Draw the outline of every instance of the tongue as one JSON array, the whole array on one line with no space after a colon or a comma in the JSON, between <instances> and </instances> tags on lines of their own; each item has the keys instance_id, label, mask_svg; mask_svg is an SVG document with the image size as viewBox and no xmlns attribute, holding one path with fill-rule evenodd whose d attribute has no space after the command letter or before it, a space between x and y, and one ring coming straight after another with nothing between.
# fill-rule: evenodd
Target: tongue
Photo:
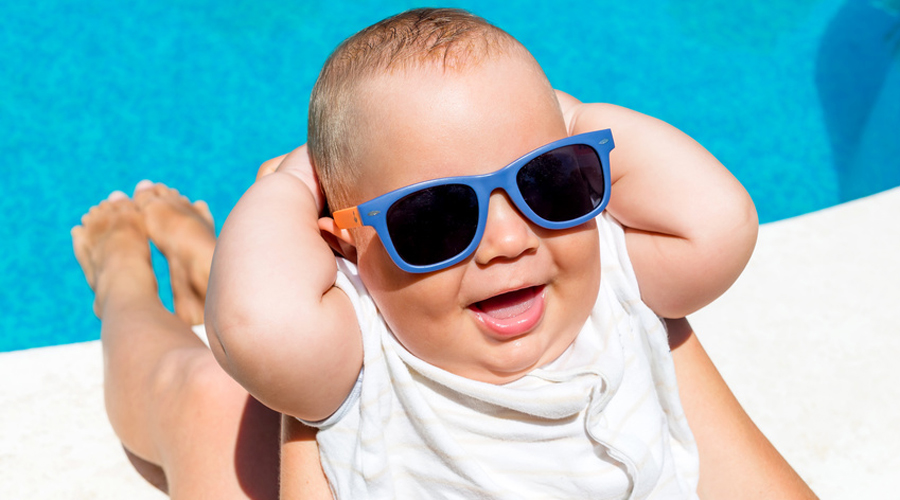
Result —
<instances>
[{"instance_id":1,"label":"tongue","mask_svg":"<svg viewBox=\"0 0 900 500\"><path fill-rule=\"evenodd\" d=\"M530 309L534 303L535 295L535 288L527 288L520 290L510 292L481 301L476 304L477 308L489 316L498 319L508 319L519 315Z\"/></svg>"}]
</instances>

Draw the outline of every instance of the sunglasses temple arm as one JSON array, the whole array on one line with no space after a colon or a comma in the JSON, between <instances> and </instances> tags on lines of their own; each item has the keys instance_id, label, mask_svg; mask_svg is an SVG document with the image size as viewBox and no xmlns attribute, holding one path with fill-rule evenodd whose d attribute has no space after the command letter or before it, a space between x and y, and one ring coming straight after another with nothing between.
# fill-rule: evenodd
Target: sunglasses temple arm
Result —
<instances>
[{"instance_id":1,"label":"sunglasses temple arm","mask_svg":"<svg viewBox=\"0 0 900 500\"><path fill-rule=\"evenodd\" d=\"M332 216L337 226L342 229L348 229L363 226L357 207L352 207L350 208L344 209L333 212Z\"/></svg>"}]
</instances>

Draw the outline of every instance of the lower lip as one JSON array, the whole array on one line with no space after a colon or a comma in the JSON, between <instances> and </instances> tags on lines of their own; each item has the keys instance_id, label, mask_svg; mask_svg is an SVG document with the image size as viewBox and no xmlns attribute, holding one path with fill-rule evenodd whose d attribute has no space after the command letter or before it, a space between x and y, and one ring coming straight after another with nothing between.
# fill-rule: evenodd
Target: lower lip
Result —
<instances>
[{"instance_id":1,"label":"lower lip","mask_svg":"<svg viewBox=\"0 0 900 500\"><path fill-rule=\"evenodd\" d=\"M530 307L521 313L511 317L505 318L496 318L489 315L474 306L470 306L470 310L474 313L479 322L485 326L490 332L503 338L510 338L522 335L532 330L540 321L543 315L545 303L544 288L535 290L535 294Z\"/></svg>"}]
</instances>

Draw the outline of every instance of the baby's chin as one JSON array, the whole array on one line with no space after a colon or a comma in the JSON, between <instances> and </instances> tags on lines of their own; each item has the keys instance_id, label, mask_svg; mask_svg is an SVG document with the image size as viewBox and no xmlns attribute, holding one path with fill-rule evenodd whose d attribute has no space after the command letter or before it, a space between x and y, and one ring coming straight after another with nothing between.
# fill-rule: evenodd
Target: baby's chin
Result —
<instances>
[{"instance_id":1,"label":"baby's chin","mask_svg":"<svg viewBox=\"0 0 900 500\"><path fill-rule=\"evenodd\" d=\"M551 363L564 353L575 339L573 338L547 348L536 348L527 353L519 352L511 355L499 356L477 365L470 365L456 368L443 366L446 371L465 378L495 385L503 385L517 381L533 371Z\"/></svg>"}]
</instances>

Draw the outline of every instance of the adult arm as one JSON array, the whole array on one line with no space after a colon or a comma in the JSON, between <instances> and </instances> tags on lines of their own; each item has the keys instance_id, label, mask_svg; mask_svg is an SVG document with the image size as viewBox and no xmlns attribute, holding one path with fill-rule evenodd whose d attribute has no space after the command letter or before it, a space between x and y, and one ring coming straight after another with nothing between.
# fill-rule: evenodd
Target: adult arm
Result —
<instances>
[{"instance_id":1,"label":"adult arm","mask_svg":"<svg viewBox=\"0 0 900 500\"><path fill-rule=\"evenodd\" d=\"M607 210L625 226L627 248L639 283L643 300L659 315L674 318L686 316L709 303L731 286L747 263L755 245L758 229L757 215L751 199L739 182L709 152L681 131L659 120L625 108L609 104L583 103L565 93L557 92L570 135L606 128L611 128L616 146L610 156L612 193Z\"/></svg>"},{"instance_id":2,"label":"adult arm","mask_svg":"<svg viewBox=\"0 0 900 500\"><path fill-rule=\"evenodd\" d=\"M730 390L706 353L686 319L666 320L682 404L689 424L697 443L700 460L700 478L698 492L701 498L708 499L788 500L815 499L815 495L750 419Z\"/></svg>"},{"instance_id":3,"label":"adult arm","mask_svg":"<svg viewBox=\"0 0 900 500\"><path fill-rule=\"evenodd\" d=\"M294 418L286 415L282 417L282 438L280 476L280 499L285 500L331 500L333 496L321 466L316 439L316 430L301 423Z\"/></svg>"}]
</instances>

